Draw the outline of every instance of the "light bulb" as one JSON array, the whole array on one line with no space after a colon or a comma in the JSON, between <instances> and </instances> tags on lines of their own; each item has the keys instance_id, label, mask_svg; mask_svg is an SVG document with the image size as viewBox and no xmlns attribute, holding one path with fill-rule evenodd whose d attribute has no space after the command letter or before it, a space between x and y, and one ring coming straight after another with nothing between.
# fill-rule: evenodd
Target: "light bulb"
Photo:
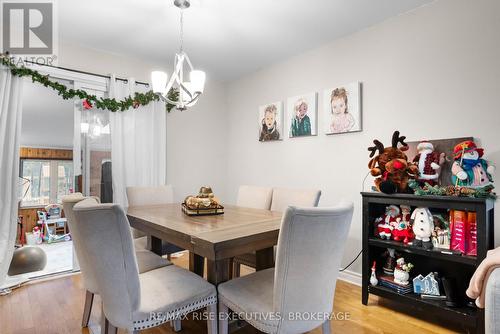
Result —
<instances>
[{"instance_id":1,"label":"light bulb","mask_svg":"<svg viewBox=\"0 0 500 334\"><path fill-rule=\"evenodd\" d=\"M166 72L160 71L152 71L151 73L151 77L152 89L154 93L164 94L165 92L166 86L168 79L168 75Z\"/></svg>"},{"instance_id":2,"label":"light bulb","mask_svg":"<svg viewBox=\"0 0 500 334\"><path fill-rule=\"evenodd\" d=\"M190 73L190 79L191 85L190 89L192 93L203 93L206 77L206 75L204 71L196 70L192 70Z\"/></svg>"}]
</instances>

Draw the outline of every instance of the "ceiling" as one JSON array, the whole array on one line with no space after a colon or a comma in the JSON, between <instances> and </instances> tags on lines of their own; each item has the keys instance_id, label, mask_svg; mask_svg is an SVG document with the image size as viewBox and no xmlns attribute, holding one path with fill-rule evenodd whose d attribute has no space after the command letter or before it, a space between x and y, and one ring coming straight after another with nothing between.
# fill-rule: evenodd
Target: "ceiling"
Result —
<instances>
[{"instance_id":1,"label":"ceiling","mask_svg":"<svg viewBox=\"0 0 500 334\"><path fill-rule=\"evenodd\" d=\"M208 76L221 81L231 81L265 66L365 28L433 1L431 0L208 0L192 0L191 7L184 14L185 32L185 49L196 67L206 71ZM96 49L137 58L167 68L179 46L179 11L173 4L173 0L65 0L58 2L60 43L71 42Z\"/></svg>"}]
</instances>

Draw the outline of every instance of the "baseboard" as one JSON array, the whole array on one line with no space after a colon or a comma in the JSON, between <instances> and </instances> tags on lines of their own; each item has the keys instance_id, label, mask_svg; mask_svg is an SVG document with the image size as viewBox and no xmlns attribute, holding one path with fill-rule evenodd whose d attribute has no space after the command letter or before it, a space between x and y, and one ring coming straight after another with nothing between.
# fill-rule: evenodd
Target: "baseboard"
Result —
<instances>
[{"instance_id":1,"label":"baseboard","mask_svg":"<svg viewBox=\"0 0 500 334\"><path fill-rule=\"evenodd\" d=\"M355 285L360 286L362 285L362 277L360 273L354 272L349 270L345 270L345 271L340 272L338 278L339 279L344 281Z\"/></svg>"}]
</instances>

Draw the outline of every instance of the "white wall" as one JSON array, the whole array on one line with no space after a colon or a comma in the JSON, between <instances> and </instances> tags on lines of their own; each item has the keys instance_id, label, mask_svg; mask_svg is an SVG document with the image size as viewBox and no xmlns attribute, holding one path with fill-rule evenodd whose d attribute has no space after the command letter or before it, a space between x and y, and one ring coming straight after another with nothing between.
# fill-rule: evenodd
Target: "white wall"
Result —
<instances>
[{"instance_id":1,"label":"white wall","mask_svg":"<svg viewBox=\"0 0 500 334\"><path fill-rule=\"evenodd\" d=\"M227 115L225 101L225 90L223 85L209 80L206 84L206 88L198 103L194 107L182 112L173 110L167 117L167 181L175 186L175 200L181 201L190 194L197 194L200 187L205 185L211 186L216 196L224 200L226 190L225 181L227 162L226 150L227 128Z\"/></svg>"},{"instance_id":2,"label":"white wall","mask_svg":"<svg viewBox=\"0 0 500 334\"><path fill-rule=\"evenodd\" d=\"M342 198L355 202L355 213L343 262L347 264L361 249L361 198L362 182L367 172L368 155L367 148L375 137L387 143L395 129L399 130L410 140L449 138L473 135L486 148L486 157L500 166L500 117L498 97L500 92L500 45L498 35L500 28L500 2L493 0L440 0L350 36L263 69L228 85L227 94L228 121L226 190L229 202L234 202L238 185L243 184L315 188L323 189L320 206L333 205ZM259 105L279 100L285 101L287 97L348 83L361 80L363 87L363 132L341 135L286 139L282 142L260 143L257 139L257 109ZM351 269L360 273L361 265L359 259ZM371 177L366 181L365 190L371 186ZM319 116L323 110L319 102Z\"/></svg>"},{"instance_id":3,"label":"white wall","mask_svg":"<svg viewBox=\"0 0 500 334\"><path fill-rule=\"evenodd\" d=\"M136 81L149 82L151 69L169 69L168 64L152 64L144 60L94 49L81 45L77 45L65 42L60 44L57 66L69 68L104 75L114 74L118 77L123 78L133 77Z\"/></svg>"}]
</instances>

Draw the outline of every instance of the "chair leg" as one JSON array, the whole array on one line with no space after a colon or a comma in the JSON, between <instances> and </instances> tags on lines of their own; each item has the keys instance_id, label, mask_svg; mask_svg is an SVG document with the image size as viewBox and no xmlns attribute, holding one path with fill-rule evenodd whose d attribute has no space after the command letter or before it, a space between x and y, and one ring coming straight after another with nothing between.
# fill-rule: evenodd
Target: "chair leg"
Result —
<instances>
[{"instance_id":1,"label":"chair leg","mask_svg":"<svg viewBox=\"0 0 500 334\"><path fill-rule=\"evenodd\" d=\"M207 307L208 318L207 323L207 333L210 334L217 334L218 319L217 314L217 304L212 304Z\"/></svg>"},{"instance_id":2,"label":"chair leg","mask_svg":"<svg viewBox=\"0 0 500 334\"><path fill-rule=\"evenodd\" d=\"M218 320L219 326L218 324L219 330L219 334L228 334L228 307L221 301L219 301L219 313Z\"/></svg>"},{"instance_id":3,"label":"chair leg","mask_svg":"<svg viewBox=\"0 0 500 334\"><path fill-rule=\"evenodd\" d=\"M235 261L233 263L233 278L237 278L240 277L240 272L241 264L239 262Z\"/></svg>"},{"instance_id":4,"label":"chair leg","mask_svg":"<svg viewBox=\"0 0 500 334\"><path fill-rule=\"evenodd\" d=\"M229 261L229 280L233 279L234 271L234 258L230 258Z\"/></svg>"},{"instance_id":5,"label":"chair leg","mask_svg":"<svg viewBox=\"0 0 500 334\"><path fill-rule=\"evenodd\" d=\"M88 327L88 325L92 309L94 294L87 290L86 292L84 308L82 320L82 327Z\"/></svg>"},{"instance_id":6,"label":"chair leg","mask_svg":"<svg viewBox=\"0 0 500 334\"><path fill-rule=\"evenodd\" d=\"M322 333L325 334L331 334L331 327L330 327L331 325L329 320L326 320L322 325Z\"/></svg>"},{"instance_id":7,"label":"chair leg","mask_svg":"<svg viewBox=\"0 0 500 334\"><path fill-rule=\"evenodd\" d=\"M101 334L118 334L118 328L112 325L106 317L103 311L102 310L101 317Z\"/></svg>"},{"instance_id":8,"label":"chair leg","mask_svg":"<svg viewBox=\"0 0 500 334\"><path fill-rule=\"evenodd\" d=\"M180 319L176 319L174 320L173 321L173 328L175 332L177 332L181 331L182 328L181 321Z\"/></svg>"}]
</instances>

